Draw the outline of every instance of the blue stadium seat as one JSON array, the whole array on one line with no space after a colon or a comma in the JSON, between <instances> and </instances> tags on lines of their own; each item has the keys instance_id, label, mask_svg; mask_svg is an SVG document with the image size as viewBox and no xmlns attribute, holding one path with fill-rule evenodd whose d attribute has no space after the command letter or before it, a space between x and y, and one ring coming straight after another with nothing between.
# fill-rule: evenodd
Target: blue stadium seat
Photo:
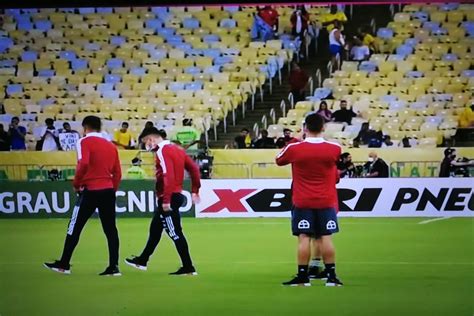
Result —
<instances>
[{"instance_id":1,"label":"blue stadium seat","mask_svg":"<svg viewBox=\"0 0 474 316\"><path fill-rule=\"evenodd\" d=\"M422 24L422 27L423 29L427 29L431 30L437 28L441 27L439 22L431 21L427 21Z\"/></svg>"},{"instance_id":2,"label":"blue stadium seat","mask_svg":"<svg viewBox=\"0 0 474 316\"><path fill-rule=\"evenodd\" d=\"M94 14L95 12L95 8L91 7L81 7L83 8L79 8L79 13L83 15L88 14Z\"/></svg>"},{"instance_id":3,"label":"blue stadium seat","mask_svg":"<svg viewBox=\"0 0 474 316\"><path fill-rule=\"evenodd\" d=\"M124 64L124 61L122 59L118 58L112 58L108 60L106 64L109 69L113 69L122 68Z\"/></svg>"},{"instance_id":4,"label":"blue stadium seat","mask_svg":"<svg viewBox=\"0 0 474 316\"><path fill-rule=\"evenodd\" d=\"M73 59L75 60L71 60L71 69L75 71L81 70L83 69L87 69L88 67L88 61L84 59Z\"/></svg>"},{"instance_id":5,"label":"blue stadium seat","mask_svg":"<svg viewBox=\"0 0 474 316\"><path fill-rule=\"evenodd\" d=\"M157 30L163 28L164 23L162 20L158 19L154 18L156 19L147 19L145 22L145 27L149 29Z\"/></svg>"},{"instance_id":6,"label":"blue stadium seat","mask_svg":"<svg viewBox=\"0 0 474 316\"><path fill-rule=\"evenodd\" d=\"M202 49L198 49L190 48L192 49L188 49L184 50L186 58L188 56L192 57L196 57L203 56L203 51Z\"/></svg>"},{"instance_id":7,"label":"blue stadium seat","mask_svg":"<svg viewBox=\"0 0 474 316\"><path fill-rule=\"evenodd\" d=\"M10 59L6 60L0 60L0 68L8 68L15 67L17 64L16 60L13 60Z\"/></svg>"},{"instance_id":8,"label":"blue stadium seat","mask_svg":"<svg viewBox=\"0 0 474 316\"><path fill-rule=\"evenodd\" d=\"M234 59L233 56L222 56L214 58L214 65L224 65L230 63L232 63Z\"/></svg>"},{"instance_id":9,"label":"blue stadium seat","mask_svg":"<svg viewBox=\"0 0 474 316\"><path fill-rule=\"evenodd\" d=\"M5 15L12 16L17 16L21 15L21 10L19 9L5 9Z\"/></svg>"},{"instance_id":10,"label":"blue stadium seat","mask_svg":"<svg viewBox=\"0 0 474 316\"><path fill-rule=\"evenodd\" d=\"M110 39L110 44L113 45L120 46L126 42L126 38L123 36L111 36Z\"/></svg>"},{"instance_id":11,"label":"blue stadium seat","mask_svg":"<svg viewBox=\"0 0 474 316\"><path fill-rule=\"evenodd\" d=\"M121 75L117 74L106 74L104 77L104 82L107 83L111 83L113 84L120 83L122 78L121 79Z\"/></svg>"},{"instance_id":12,"label":"blue stadium seat","mask_svg":"<svg viewBox=\"0 0 474 316\"><path fill-rule=\"evenodd\" d=\"M45 32L49 31L52 27L52 22L48 20L39 20L35 22L35 28L44 32Z\"/></svg>"},{"instance_id":13,"label":"blue stadium seat","mask_svg":"<svg viewBox=\"0 0 474 316\"><path fill-rule=\"evenodd\" d=\"M22 84L8 84L6 88L6 94L9 95L21 93L23 92L23 88Z\"/></svg>"},{"instance_id":14,"label":"blue stadium seat","mask_svg":"<svg viewBox=\"0 0 474 316\"><path fill-rule=\"evenodd\" d=\"M193 66L185 68L184 72L190 74L197 74L202 72L201 68Z\"/></svg>"},{"instance_id":15,"label":"blue stadium seat","mask_svg":"<svg viewBox=\"0 0 474 316\"><path fill-rule=\"evenodd\" d=\"M384 95L380 97L379 98L380 101L389 103L394 102L398 100L397 96L393 95Z\"/></svg>"},{"instance_id":16,"label":"blue stadium seat","mask_svg":"<svg viewBox=\"0 0 474 316\"><path fill-rule=\"evenodd\" d=\"M187 29L195 29L200 27L200 23L198 19L194 18L185 18L183 21L183 27Z\"/></svg>"},{"instance_id":17,"label":"blue stadium seat","mask_svg":"<svg viewBox=\"0 0 474 316\"><path fill-rule=\"evenodd\" d=\"M219 65L213 65L215 66L210 66L205 68L203 72L205 74L209 74L220 73L221 66Z\"/></svg>"},{"instance_id":18,"label":"blue stadium seat","mask_svg":"<svg viewBox=\"0 0 474 316\"><path fill-rule=\"evenodd\" d=\"M176 91L183 90L184 88L184 83L182 82L172 82L168 84L168 90L172 91Z\"/></svg>"},{"instance_id":19,"label":"blue stadium seat","mask_svg":"<svg viewBox=\"0 0 474 316\"><path fill-rule=\"evenodd\" d=\"M73 13L71 14L75 13L75 8L58 8L58 12L69 13Z\"/></svg>"},{"instance_id":20,"label":"blue stadium seat","mask_svg":"<svg viewBox=\"0 0 474 316\"><path fill-rule=\"evenodd\" d=\"M323 88L318 88L315 90L313 95L314 97L315 98L319 100L327 98L330 94L331 96L332 91L330 88L326 88L322 87Z\"/></svg>"},{"instance_id":21,"label":"blue stadium seat","mask_svg":"<svg viewBox=\"0 0 474 316\"><path fill-rule=\"evenodd\" d=\"M165 36L162 37L164 37L166 42L169 43L180 43L184 41L181 35L169 35Z\"/></svg>"},{"instance_id":22,"label":"blue stadium seat","mask_svg":"<svg viewBox=\"0 0 474 316\"><path fill-rule=\"evenodd\" d=\"M156 14L168 14L168 7L151 7L151 12L155 13Z\"/></svg>"},{"instance_id":23,"label":"blue stadium seat","mask_svg":"<svg viewBox=\"0 0 474 316\"><path fill-rule=\"evenodd\" d=\"M190 43L178 42L171 42L170 44L174 47L172 48L178 49L184 51L188 51L186 50L192 49L192 45Z\"/></svg>"},{"instance_id":24,"label":"blue stadium seat","mask_svg":"<svg viewBox=\"0 0 474 316\"><path fill-rule=\"evenodd\" d=\"M34 27L32 23L28 21L19 21L17 24L18 31L19 30L26 31L30 31L34 29Z\"/></svg>"},{"instance_id":25,"label":"blue stadium seat","mask_svg":"<svg viewBox=\"0 0 474 316\"><path fill-rule=\"evenodd\" d=\"M106 90L102 92L102 97L108 99L119 99L120 97L120 92L115 90Z\"/></svg>"},{"instance_id":26,"label":"blue stadium seat","mask_svg":"<svg viewBox=\"0 0 474 316\"><path fill-rule=\"evenodd\" d=\"M467 34L468 33L470 35L474 34L474 21L465 21L461 23L461 27L463 27Z\"/></svg>"},{"instance_id":27,"label":"blue stadium seat","mask_svg":"<svg viewBox=\"0 0 474 316\"><path fill-rule=\"evenodd\" d=\"M233 13L239 11L239 6L235 5L224 5L223 7L224 11L225 11Z\"/></svg>"},{"instance_id":28,"label":"blue stadium seat","mask_svg":"<svg viewBox=\"0 0 474 316\"><path fill-rule=\"evenodd\" d=\"M57 101L53 98L45 98L47 99L43 99L38 102L38 106L39 105L43 107L49 105L55 104L56 102Z\"/></svg>"},{"instance_id":29,"label":"blue stadium seat","mask_svg":"<svg viewBox=\"0 0 474 316\"><path fill-rule=\"evenodd\" d=\"M152 43L141 43L140 45L140 49L146 50L149 51L155 49L156 49L156 44Z\"/></svg>"},{"instance_id":30,"label":"blue stadium seat","mask_svg":"<svg viewBox=\"0 0 474 316\"><path fill-rule=\"evenodd\" d=\"M203 83L199 81L194 82L186 83L185 88L185 90L194 90L192 91L201 90L203 89Z\"/></svg>"},{"instance_id":31,"label":"blue stadium seat","mask_svg":"<svg viewBox=\"0 0 474 316\"><path fill-rule=\"evenodd\" d=\"M363 71L372 72L376 71L377 67L377 64L372 61L362 61L359 66L359 70Z\"/></svg>"},{"instance_id":32,"label":"blue stadium seat","mask_svg":"<svg viewBox=\"0 0 474 316\"><path fill-rule=\"evenodd\" d=\"M157 30L158 35L159 35L165 38L171 36L173 36L175 33L176 29L174 28L165 27Z\"/></svg>"},{"instance_id":33,"label":"blue stadium seat","mask_svg":"<svg viewBox=\"0 0 474 316\"><path fill-rule=\"evenodd\" d=\"M415 47L420 41L418 38L409 38L405 40L405 45L407 45Z\"/></svg>"},{"instance_id":34,"label":"blue stadium seat","mask_svg":"<svg viewBox=\"0 0 474 316\"><path fill-rule=\"evenodd\" d=\"M218 42L220 41L220 37L218 35L214 34L206 34L208 35L204 35L203 38L202 37L204 43L209 43Z\"/></svg>"},{"instance_id":35,"label":"blue stadium seat","mask_svg":"<svg viewBox=\"0 0 474 316\"><path fill-rule=\"evenodd\" d=\"M39 9L37 8L26 8L22 9L22 12L26 14L34 14L39 13Z\"/></svg>"},{"instance_id":36,"label":"blue stadium seat","mask_svg":"<svg viewBox=\"0 0 474 316\"><path fill-rule=\"evenodd\" d=\"M215 58L220 56L221 55L221 51L219 49L215 48L211 48L209 49L204 49L203 51L203 55L207 57Z\"/></svg>"},{"instance_id":37,"label":"blue stadium seat","mask_svg":"<svg viewBox=\"0 0 474 316\"><path fill-rule=\"evenodd\" d=\"M240 55L240 50L236 48L226 48L228 49L223 49L222 51L222 55L225 56L236 56Z\"/></svg>"},{"instance_id":38,"label":"blue stadium seat","mask_svg":"<svg viewBox=\"0 0 474 316\"><path fill-rule=\"evenodd\" d=\"M51 69L40 69L42 70L38 70L38 76L41 77L49 77L47 78L55 76L55 70Z\"/></svg>"},{"instance_id":39,"label":"blue stadium seat","mask_svg":"<svg viewBox=\"0 0 474 316\"><path fill-rule=\"evenodd\" d=\"M130 69L130 74L138 76L142 76L146 74L146 72L147 72L145 68L141 67L134 67Z\"/></svg>"},{"instance_id":40,"label":"blue stadium seat","mask_svg":"<svg viewBox=\"0 0 474 316\"><path fill-rule=\"evenodd\" d=\"M390 61L400 61L405 60L406 55L400 54L399 54L397 50L397 54L390 54L387 60Z\"/></svg>"},{"instance_id":41,"label":"blue stadium seat","mask_svg":"<svg viewBox=\"0 0 474 316\"><path fill-rule=\"evenodd\" d=\"M11 123L11 120L14 116L11 114L1 114L0 117L0 122L3 122L9 124Z\"/></svg>"},{"instance_id":42,"label":"blue stadium seat","mask_svg":"<svg viewBox=\"0 0 474 316\"><path fill-rule=\"evenodd\" d=\"M389 28L379 28L377 32L377 37L385 39L389 39L393 37L393 30Z\"/></svg>"},{"instance_id":43,"label":"blue stadium seat","mask_svg":"<svg viewBox=\"0 0 474 316\"><path fill-rule=\"evenodd\" d=\"M451 54L446 54L442 56L442 60L445 61L455 61L459 58L458 57L456 54L450 53Z\"/></svg>"},{"instance_id":44,"label":"blue stadium seat","mask_svg":"<svg viewBox=\"0 0 474 316\"><path fill-rule=\"evenodd\" d=\"M35 51L24 51L21 55L21 60L24 62L33 62L37 60L38 58L38 53Z\"/></svg>"},{"instance_id":45,"label":"blue stadium seat","mask_svg":"<svg viewBox=\"0 0 474 316\"><path fill-rule=\"evenodd\" d=\"M442 27L437 27L439 28L433 28L431 31L431 35L434 36L443 36L448 35L448 31L447 29Z\"/></svg>"},{"instance_id":46,"label":"blue stadium seat","mask_svg":"<svg viewBox=\"0 0 474 316\"><path fill-rule=\"evenodd\" d=\"M102 14L108 14L113 13L113 8L111 7L97 7L96 10L97 13Z\"/></svg>"},{"instance_id":47,"label":"blue stadium seat","mask_svg":"<svg viewBox=\"0 0 474 316\"><path fill-rule=\"evenodd\" d=\"M154 50L150 50L149 52L151 60L152 59L159 60L167 57L168 54L166 50L160 49L156 49Z\"/></svg>"},{"instance_id":48,"label":"blue stadium seat","mask_svg":"<svg viewBox=\"0 0 474 316\"><path fill-rule=\"evenodd\" d=\"M62 59L63 59L67 60L71 62L77 58L76 53L74 51L70 50L66 51L62 51L59 53L59 57Z\"/></svg>"},{"instance_id":49,"label":"blue stadium seat","mask_svg":"<svg viewBox=\"0 0 474 316\"><path fill-rule=\"evenodd\" d=\"M97 51L101 50L101 46L97 43L86 43L84 46L84 50L89 51Z\"/></svg>"},{"instance_id":50,"label":"blue stadium seat","mask_svg":"<svg viewBox=\"0 0 474 316\"><path fill-rule=\"evenodd\" d=\"M97 86L97 91L102 92L112 90L114 90L114 84L110 83L102 83Z\"/></svg>"},{"instance_id":51,"label":"blue stadium seat","mask_svg":"<svg viewBox=\"0 0 474 316\"><path fill-rule=\"evenodd\" d=\"M445 11L451 11L455 10L459 7L459 3L452 3L454 2L450 3L442 4L439 8L440 10Z\"/></svg>"},{"instance_id":52,"label":"blue stadium seat","mask_svg":"<svg viewBox=\"0 0 474 316\"><path fill-rule=\"evenodd\" d=\"M408 55L412 54L414 49L413 48L412 46L408 45L401 45L397 47L396 52L399 55L406 57Z\"/></svg>"},{"instance_id":53,"label":"blue stadium seat","mask_svg":"<svg viewBox=\"0 0 474 316\"><path fill-rule=\"evenodd\" d=\"M412 19L417 20L423 22L425 22L429 20L429 14L426 12L422 11L419 11L412 13Z\"/></svg>"},{"instance_id":54,"label":"blue stadium seat","mask_svg":"<svg viewBox=\"0 0 474 316\"><path fill-rule=\"evenodd\" d=\"M237 26L237 22L235 20L231 19L222 19L219 24L221 26L219 27L228 28L235 28Z\"/></svg>"},{"instance_id":55,"label":"blue stadium seat","mask_svg":"<svg viewBox=\"0 0 474 316\"><path fill-rule=\"evenodd\" d=\"M474 77L474 70L466 70L462 71L461 75L464 77Z\"/></svg>"}]
</instances>

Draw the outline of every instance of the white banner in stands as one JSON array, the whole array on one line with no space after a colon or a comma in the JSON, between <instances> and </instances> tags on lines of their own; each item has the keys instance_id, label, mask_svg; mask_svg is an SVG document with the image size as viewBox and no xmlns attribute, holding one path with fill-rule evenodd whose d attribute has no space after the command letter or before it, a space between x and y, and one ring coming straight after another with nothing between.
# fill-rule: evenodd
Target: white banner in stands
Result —
<instances>
[{"instance_id":1,"label":"white banner in stands","mask_svg":"<svg viewBox=\"0 0 474 316\"><path fill-rule=\"evenodd\" d=\"M59 135L59 139L62 150L67 151L75 151L77 146L77 143L80 137L78 133L60 133Z\"/></svg>"},{"instance_id":2,"label":"white banner in stands","mask_svg":"<svg viewBox=\"0 0 474 316\"><path fill-rule=\"evenodd\" d=\"M469 178L391 178L389 179L342 179L337 186L338 190L340 217L474 217L474 197L473 180ZM203 180L200 193L201 201L196 207L196 217L290 217L291 201L291 179L240 179L238 180Z\"/></svg>"}]
</instances>

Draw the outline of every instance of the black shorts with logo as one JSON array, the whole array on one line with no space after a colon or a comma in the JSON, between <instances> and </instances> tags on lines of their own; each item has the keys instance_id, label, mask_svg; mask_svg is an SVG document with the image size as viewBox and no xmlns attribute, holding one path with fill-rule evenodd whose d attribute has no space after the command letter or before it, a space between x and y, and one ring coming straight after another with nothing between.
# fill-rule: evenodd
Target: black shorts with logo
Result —
<instances>
[{"instance_id":1,"label":"black shorts with logo","mask_svg":"<svg viewBox=\"0 0 474 316\"><path fill-rule=\"evenodd\" d=\"M297 236L301 234L306 234L316 238L322 236L337 233L339 229L336 212L335 208L317 209L303 209L295 207L292 211L292 231L293 235Z\"/></svg>"}]
</instances>

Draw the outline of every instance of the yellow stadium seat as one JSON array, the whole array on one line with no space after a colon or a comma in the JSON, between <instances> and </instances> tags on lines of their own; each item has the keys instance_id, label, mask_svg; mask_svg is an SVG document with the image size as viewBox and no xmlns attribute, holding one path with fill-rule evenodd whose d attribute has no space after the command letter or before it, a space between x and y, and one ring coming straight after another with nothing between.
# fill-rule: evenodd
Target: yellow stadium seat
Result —
<instances>
[{"instance_id":1,"label":"yellow stadium seat","mask_svg":"<svg viewBox=\"0 0 474 316\"><path fill-rule=\"evenodd\" d=\"M441 23L446 21L446 13L441 11L432 11L430 15L430 20L434 22L439 22Z\"/></svg>"}]
</instances>

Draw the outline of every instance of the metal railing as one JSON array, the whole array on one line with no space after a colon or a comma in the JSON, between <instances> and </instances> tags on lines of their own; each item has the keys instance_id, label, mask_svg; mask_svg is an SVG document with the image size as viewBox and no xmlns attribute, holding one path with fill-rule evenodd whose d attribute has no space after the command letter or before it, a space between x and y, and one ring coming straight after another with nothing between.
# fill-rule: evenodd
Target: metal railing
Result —
<instances>
[{"instance_id":1,"label":"metal railing","mask_svg":"<svg viewBox=\"0 0 474 316\"><path fill-rule=\"evenodd\" d=\"M270 112L269 113L270 116L272 120L272 124L276 124L276 112L274 108L271 108Z\"/></svg>"},{"instance_id":2,"label":"metal railing","mask_svg":"<svg viewBox=\"0 0 474 316\"><path fill-rule=\"evenodd\" d=\"M280 108L282 112L282 117L286 117L286 103L284 99L280 102Z\"/></svg>"}]
</instances>

